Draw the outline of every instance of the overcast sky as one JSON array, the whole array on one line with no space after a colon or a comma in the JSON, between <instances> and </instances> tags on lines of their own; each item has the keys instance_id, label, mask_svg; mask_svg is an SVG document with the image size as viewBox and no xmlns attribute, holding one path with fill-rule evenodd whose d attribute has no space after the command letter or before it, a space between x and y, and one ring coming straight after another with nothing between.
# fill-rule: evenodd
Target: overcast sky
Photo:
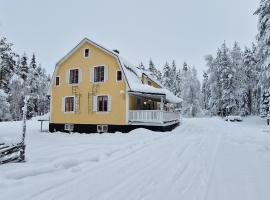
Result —
<instances>
[{"instance_id":1,"label":"overcast sky","mask_svg":"<svg viewBox=\"0 0 270 200\"><path fill-rule=\"evenodd\" d=\"M230 47L234 41L238 41L242 47L254 41L257 31L257 17L253 14L260 0L136 0L132 1L122 0L107 1L103 0L76 0L72 1L56 0L0 0L0 36L6 36L9 42L14 43L14 50L21 54L25 51L28 55L35 52L39 62L52 74L56 62L61 58L81 40L86 37L110 49L118 49L121 55L131 62L137 65L142 61L147 65L150 57L160 69L166 61L171 62L174 58L179 68L185 60L197 68L200 76L205 67L204 56L208 54L215 54L216 50L225 39Z\"/></svg>"}]
</instances>

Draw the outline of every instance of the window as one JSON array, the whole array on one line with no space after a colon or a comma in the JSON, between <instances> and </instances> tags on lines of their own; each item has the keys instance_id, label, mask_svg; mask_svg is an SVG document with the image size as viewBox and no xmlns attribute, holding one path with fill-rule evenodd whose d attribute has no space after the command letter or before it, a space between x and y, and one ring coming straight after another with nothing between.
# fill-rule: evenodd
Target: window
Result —
<instances>
[{"instance_id":1,"label":"window","mask_svg":"<svg viewBox=\"0 0 270 200\"><path fill-rule=\"evenodd\" d=\"M104 66L97 66L99 67L95 67L94 70L94 82L104 82Z\"/></svg>"},{"instance_id":2,"label":"window","mask_svg":"<svg viewBox=\"0 0 270 200\"><path fill-rule=\"evenodd\" d=\"M70 73L69 82L71 84L77 84L79 79L79 69L72 69L71 71L70 69Z\"/></svg>"},{"instance_id":3,"label":"window","mask_svg":"<svg viewBox=\"0 0 270 200\"><path fill-rule=\"evenodd\" d=\"M108 125L97 125L97 132L100 133L104 133L108 132Z\"/></svg>"},{"instance_id":4,"label":"window","mask_svg":"<svg viewBox=\"0 0 270 200\"><path fill-rule=\"evenodd\" d=\"M119 69L117 72L117 81L121 81L122 79L122 73Z\"/></svg>"},{"instance_id":5,"label":"window","mask_svg":"<svg viewBox=\"0 0 270 200\"><path fill-rule=\"evenodd\" d=\"M89 57L90 51L90 49L84 49L84 57Z\"/></svg>"},{"instance_id":6,"label":"window","mask_svg":"<svg viewBox=\"0 0 270 200\"><path fill-rule=\"evenodd\" d=\"M97 101L97 111L100 112L107 112L108 110L108 96L98 96Z\"/></svg>"},{"instance_id":7,"label":"window","mask_svg":"<svg viewBox=\"0 0 270 200\"><path fill-rule=\"evenodd\" d=\"M60 84L60 77L56 77L55 82L56 86L59 86Z\"/></svg>"},{"instance_id":8,"label":"window","mask_svg":"<svg viewBox=\"0 0 270 200\"><path fill-rule=\"evenodd\" d=\"M74 129L74 124L65 124L64 129L68 131L73 131Z\"/></svg>"},{"instance_id":9,"label":"window","mask_svg":"<svg viewBox=\"0 0 270 200\"><path fill-rule=\"evenodd\" d=\"M74 112L75 110L75 105L74 100L75 102L75 97L66 97L65 100L65 112Z\"/></svg>"},{"instance_id":10,"label":"window","mask_svg":"<svg viewBox=\"0 0 270 200\"><path fill-rule=\"evenodd\" d=\"M152 83L153 82L148 81L148 85L150 85L151 87Z\"/></svg>"}]
</instances>

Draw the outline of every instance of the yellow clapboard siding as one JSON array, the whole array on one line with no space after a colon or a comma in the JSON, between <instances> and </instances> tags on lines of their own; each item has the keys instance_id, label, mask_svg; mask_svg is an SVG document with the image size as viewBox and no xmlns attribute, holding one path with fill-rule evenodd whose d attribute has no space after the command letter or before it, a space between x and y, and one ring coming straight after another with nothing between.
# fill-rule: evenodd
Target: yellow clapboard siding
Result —
<instances>
[{"instance_id":1,"label":"yellow clapboard siding","mask_svg":"<svg viewBox=\"0 0 270 200\"><path fill-rule=\"evenodd\" d=\"M119 65L116 58L106 52L91 44L86 42L78 49L67 58L64 62L59 65L55 75L60 77L60 86L55 86L54 79L51 89L51 123L62 123L85 124L109 124L122 125L126 124L126 95L120 92L122 89L126 94L126 84L124 80L117 82L116 79L116 71L120 69ZM108 65L108 80L104 83L99 83L96 90L97 90L96 95L103 94L108 95L112 97L112 111L104 113L92 112L89 109L89 102L94 102L87 97L93 92L93 83L90 82L90 71L92 67L98 65ZM62 110L62 97L67 96L74 96L72 93L72 86L66 83L66 71L72 68L80 68L82 71L82 80L76 89L76 93L80 95L80 108L78 113L64 113ZM84 58L84 48L90 48L90 55L88 58Z\"/></svg>"}]
</instances>

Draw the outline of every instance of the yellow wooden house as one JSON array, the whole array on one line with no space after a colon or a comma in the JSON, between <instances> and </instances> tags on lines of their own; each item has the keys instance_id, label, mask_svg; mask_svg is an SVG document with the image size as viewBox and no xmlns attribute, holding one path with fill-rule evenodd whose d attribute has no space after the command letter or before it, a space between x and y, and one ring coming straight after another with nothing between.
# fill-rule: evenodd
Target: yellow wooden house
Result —
<instances>
[{"instance_id":1,"label":"yellow wooden house","mask_svg":"<svg viewBox=\"0 0 270 200\"><path fill-rule=\"evenodd\" d=\"M50 89L51 102L50 109L50 123L49 128L50 132L59 131L71 131L83 133L102 132L127 132L136 128L145 128L163 131L170 130L179 125L179 113L174 111L174 105L180 103L181 99L175 96L167 90L147 72L141 70L130 64L120 56L118 50L110 50L86 38L85 38L74 48L56 64L55 70L52 79Z\"/></svg>"}]
</instances>

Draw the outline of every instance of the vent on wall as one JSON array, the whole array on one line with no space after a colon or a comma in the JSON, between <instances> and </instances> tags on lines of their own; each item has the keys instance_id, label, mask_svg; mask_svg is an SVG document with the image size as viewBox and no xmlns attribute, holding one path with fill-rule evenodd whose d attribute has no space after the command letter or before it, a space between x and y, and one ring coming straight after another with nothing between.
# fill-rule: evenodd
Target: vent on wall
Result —
<instances>
[{"instance_id":1,"label":"vent on wall","mask_svg":"<svg viewBox=\"0 0 270 200\"><path fill-rule=\"evenodd\" d=\"M115 49L112 51L118 54L120 54L119 50Z\"/></svg>"}]
</instances>

